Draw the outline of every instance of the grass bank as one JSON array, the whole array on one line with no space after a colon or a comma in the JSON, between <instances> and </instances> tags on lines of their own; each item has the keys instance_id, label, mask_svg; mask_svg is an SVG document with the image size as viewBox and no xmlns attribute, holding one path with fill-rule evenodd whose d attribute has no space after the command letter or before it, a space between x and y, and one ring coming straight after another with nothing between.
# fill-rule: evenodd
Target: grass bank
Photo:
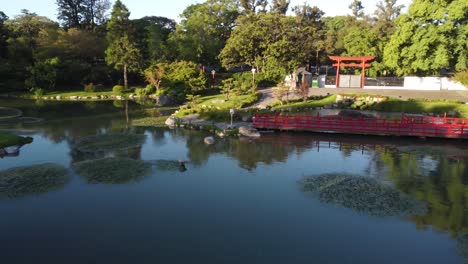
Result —
<instances>
[{"instance_id":1,"label":"grass bank","mask_svg":"<svg viewBox=\"0 0 468 264\"><path fill-rule=\"evenodd\" d=\"M468 117L468 106L460 102L447 100L434 100L416 99L412 99L405 101L393 98L389 98L387 101L376 104L369 108L369 110L381 111L388 112L399 112L419 114L426 114L431 113L441 115L447 114L451 112L456 114L459 117Z\"/></svg>"}]
</instances>

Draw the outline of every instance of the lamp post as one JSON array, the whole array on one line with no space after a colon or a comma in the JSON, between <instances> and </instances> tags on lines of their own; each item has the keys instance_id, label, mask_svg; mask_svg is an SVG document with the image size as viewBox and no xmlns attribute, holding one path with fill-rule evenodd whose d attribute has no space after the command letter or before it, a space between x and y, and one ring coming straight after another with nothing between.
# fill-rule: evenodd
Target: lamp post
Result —
<instances>
[{"instance_id":1,"label":"lamp post","mask_svg":"<svg viewBox=\"0 0 468 264\"><path fill-rule=\"evenodd\" d=\"M255 87L255 78L256 68L252 68L251 71L253 75L253 87Z\"/></svg>"},{"instance_id":2,"label":"lamp post","mask_svg":"<svg viewBox=\"0 0 468 264\"><path fill-rule=\"evenodd\" d=\"M214 69L211 71L212 77L212 88L214 88L215 82L215 75L216 71Z\"/></svg>"},{"instance_id":3,"label":"lamp post","mask_svg":"<svg viewBox=\"0 0 468 264\"><path fill-rule=\"evenodd\" d=\"M234 127L233 126L233 116L235 112L234 109L230 109L229 114L230 112L231 119L231 123L230 128Z\"/></svg>"}]
</instances>

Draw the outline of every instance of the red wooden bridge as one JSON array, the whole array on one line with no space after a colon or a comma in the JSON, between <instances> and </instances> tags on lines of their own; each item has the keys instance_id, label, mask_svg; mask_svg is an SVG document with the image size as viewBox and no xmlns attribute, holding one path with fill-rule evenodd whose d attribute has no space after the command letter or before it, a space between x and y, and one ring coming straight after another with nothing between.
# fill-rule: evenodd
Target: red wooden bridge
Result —
<instances>
[{"instance_id":1,"label":"red wooden bridge","mask_svg":"<svg viewBox=\"0 0 468 264\"><path fill-rule=\"evenodd\" d=\"M358 118L339 116L299 115L261 114L256 114L253 123L253 127L263 129L293 130L335 133L377 135L411 136L426 137L453 138L464 138L468 139L468 118L456 118L404 115L397 119L377 118L367 118L362 117Z\"/></svg>"}]
</instances>

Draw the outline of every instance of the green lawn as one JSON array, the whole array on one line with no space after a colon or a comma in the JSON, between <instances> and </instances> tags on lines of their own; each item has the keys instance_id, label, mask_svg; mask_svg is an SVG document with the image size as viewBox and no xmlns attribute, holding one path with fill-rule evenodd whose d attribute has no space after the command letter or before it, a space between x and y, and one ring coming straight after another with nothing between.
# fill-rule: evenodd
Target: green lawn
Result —
<instances>
[{"instance_id":1,"label":"green lawn","mask_svg":"<svg viewBox=\"0 0 468 264\"><path fill-rule=\"evenodd\" d=\"M325 105L327 105L335 103L336 99L336 95L332 95L319 100L313 100L301 101L283 104L284 105L276 105L272 107L272 110L282 110L301 111L310 108L322 107Z\"/></svg>"},{"instance_id":2,"label":"green lawn","mask_svg":"<svg viewBox=\"0 0 468 264\"><path fill-rule=\"evenodd\" d=\"M454 111L459 113L460 117L468 117L468 105L463 104L455 101L441 100L430 100L418 99L405 101L393 98L388 98L390 100L376 104L369 108L369 110L381 111L388 112L399 112L420 114L425 113L432 113L442 115L449 112Z\"/></svg>"}]
</instances>

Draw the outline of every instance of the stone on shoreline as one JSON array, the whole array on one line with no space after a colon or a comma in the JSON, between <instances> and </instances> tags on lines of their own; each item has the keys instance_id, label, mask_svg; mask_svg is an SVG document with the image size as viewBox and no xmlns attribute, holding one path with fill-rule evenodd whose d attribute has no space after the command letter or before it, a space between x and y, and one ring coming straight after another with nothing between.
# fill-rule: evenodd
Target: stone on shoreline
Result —
<instances>
[{"instance_id":1,"label":"stone on shoreline","mask_svg":"<svg viewBox=\"0 0 468 264\"><path fill-rule=\"evenodd\" d=\"M175 127L177 123L177 119L176 118L171 116L172 117L167 118L165 122L165 126L166 125L170 127Z\"/></svg>"},{"instance_id":2,"label":"stone on shoreline","mask_svg":"<svg viewBox=\"0 0 468 264\"><path fill-rule=\"evenodd\" d=\"M249 127L248 127L243 126L239 127L239 134L246 137L251 137L256 138L260 137L260 134L257 129Z\"/></svg>"}]
</instances>

